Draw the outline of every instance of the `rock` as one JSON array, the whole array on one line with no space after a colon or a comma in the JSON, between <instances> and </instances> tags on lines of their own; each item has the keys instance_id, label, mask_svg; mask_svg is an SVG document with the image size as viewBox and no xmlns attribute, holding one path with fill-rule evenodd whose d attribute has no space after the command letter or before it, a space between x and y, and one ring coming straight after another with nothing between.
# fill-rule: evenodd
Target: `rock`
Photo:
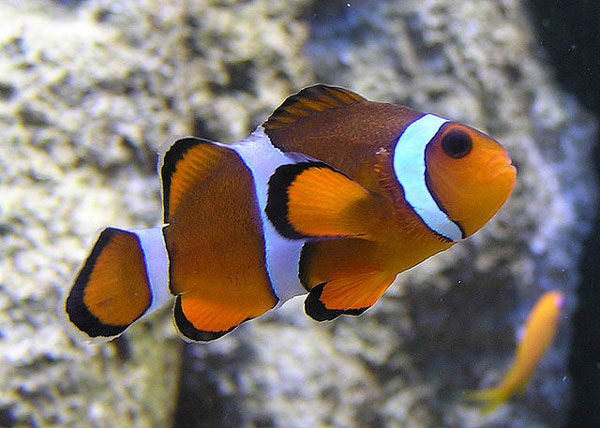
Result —
<instances>
[{"instance_id":1,"label":"rock","mask_svg":"<svg viewBox=\"0 0 600 428\"><path fill-rule=\"evenodd\" d=\"M293 88L307 84L304 62L298 56L306 35L303 25L290 18L294 8L290 1L275 10L266 2L233 6L217 2L192 5L154 1L124 2L95 1L58 3L52 9L47 2L8 2L0 3L0 16L6 17L0 29L0 134L2 214L1 223L0 340L0 425L129 427L168 426L175 406L181 344L174 331L167 311L155 318L151 329L147 322L133 328L122 339L112 343L92 345L73 341L64 328L62 309L56 310L100 228L106 226L143 227L161 222L159 181L155 173L156 150L175 136L203 133L212 138L238 139L250 128L251 115L262 110L262 116Z\"/></svg>"},{"instance_id":2,"label":"rock","mask_svg":"<svg viewBox=\"0 0 600 428\"><path fill-rule=\"evenodd\" d=\"M397 373L407 373L404 383L386 373L380 382L389 395L379 414L391 426L498 426L562 426L569 408L568 358L570 334L570 316L573 310L583 238L587 237L599 199L590 156L597 133L597 122L572 97L560 91L535 48L533 32L522 2L447 3L442 0L429 2L380 2L341 8L329 18L326 12L314 24L308 50L319 80L350 86L371 98L383 99L439 114L483 128L506 146L519 171L515 192L501 212L473 238L398 278L398 286L388 291L380 303L351 325L356 334L363 340L375 331L364 318L374 318L380 329L391 327L393 316L407 318L394 335L396 344L385 343L386 348L412 350L398 358L392 353L377 368L397 367ZM497 383L511 362L518 329L536 300L546 289L560 288L569 296L558 340L542 363L524 399L514 401L484 421L475 409L460 402L460 391ZM421 394L406 395L406 388L419 390ZM336 45L337 56L329 54ZM393 366L394 358L404 361Z\"/></svg>"},{"instance_id":3,"label":"rock","mask_svg":"<svg viewBox=\"0 0 600 428\"><path fill-rule=\"evenodd\" d=\"M243 364L196 366L196 379L210 377L228 385L224 409L235 408L239 426L314 426L311 417L329 409L329 418L319 420L329 426L465 427L519 426L562 427L569 407L568 355L572 314L583 239L587 236L598 201L590 157L592 146L581 142L595 141L597 122L571 96L560 91L537 54L532 30L521 3L482 1L476 5L436 2L315 3L307 13L312 32L306 50L318 81L350 87L369 98L405 104L480 127L504 142L520 172L514 195L496 218L473 238L403 274L376 306L359 318L344 318L323 326L298 321L297 312L286 308L241 328L228 339L251 354L249 366ZM461 401L461 391L488 386L500 381L514 354L517 332L537 298L550 288L562 289L568 297L558 338L538 370L526 394L485 419L477 406ZM294 334L294 344L304 343L308 334L318 349L330 343L329 355L309 362L292 347L289 352L278 351L288 333L287 323L300 326ZM272 409L274 390L278 399L291 371L303 370L304 390L296 390L282 405ZM330 364L341 355L362 369L338 369L338 382L327 381L327 375L316 375L323 364ZM186 358L196 361L214 361L227 355L216 343L190 351ZM270 376L261 376L267 361L261 331L275 321L280 328L270 330L268 347L287 363L269 362ZM294 403L305 403L317 377L323 382L321 395L313 401L311 415L297 415ZM179 415L180 426L192 426L202 414ZM353 388L357 373L369 382L367 387ZM222 413L221 424L226 427L229 411ZM263 403L258 413L253 403Z\"/></svg>"},{"instance_id":4,"label":"rock","mask_svg":"<svg viewBox=\"0 0 600 428\"><path fill-rule=\"evenodd\" d=\"M596 137L596 122L568 95L558 89L537 51L523 2L509 0L402 2L204 1L190 2L92 0L77 2L0 2L0 16L9 16L0 29L0 154L2 199L0 276L0 425L120 426L257 426L369 426L426 427L561 426L570 402L566 364L581 246L598 203L596 182L591 181L590 142ZM156 150L176 136L191 134L226 142L240 140L291 92L316 81L346 86L371 99L404 104L480 127L505 144L519 170L516 192L498 215L477 236L403 274L377 305L358 318L346 317L321 325L303 316L301 298L211 344L182 346L171 325L169 310L135 326L115 342L92 345L75 341L63 327L62 315L55 310L101 226L142 227L160 223L159 181L154 173ZM484 420L476 407L460 401L460 391L495 384L511 362L517 330L535 301L548 288L560 288L568 295L565 316L556 342L538 370L527 393Z\"/></svg>"}]
</instances>

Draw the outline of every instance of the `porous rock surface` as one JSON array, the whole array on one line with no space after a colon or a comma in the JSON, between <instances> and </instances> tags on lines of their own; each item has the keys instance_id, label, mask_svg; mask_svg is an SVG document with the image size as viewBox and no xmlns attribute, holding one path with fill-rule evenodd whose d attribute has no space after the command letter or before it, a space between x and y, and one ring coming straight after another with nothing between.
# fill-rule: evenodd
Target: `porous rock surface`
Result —
<instances>
[{"instance_id":1,"label":"porous rock surface","mask_svg":"<svg viewBox=\"0 0 600 428\"><path fill-rule=\"evenodd\" d=\"M0 164L1 172L0 265L0 426L169 427L176 401L181 341L176 337L167 311L155 318L152 327L142 323L116 343L88 344L72 339L65 328L59 304L100 229L107 225L127 228L157 225L161 220L159 181L155 173L156 151L174 137L202 132L213 138L241 137L255 121L253 114L265 114L292 89L307 83L300 52L306 37L305 26L290 19L294 2L284 2L276 11L267 1L237 5L220 2L106 1L72 2L33 1L0 1Z\"/></svg>"},{"instance_id":2,"label":"porous rock surface","mask_svg":"<svg viewBox=\"0 0 600 428\"><path fill-rule=\"evenodd\" d=\"M560 427L569 404L568 356L569 324L581 246L597 204L597 186L590 178L589 154L597 126L569 95L558 91L537 49L521 0L467 2L431 1L364 1L360 2L95 0L63 2L1 2L0 48L0 195L0 426L130 426L232 426L546 427ZM301 298L209 345L182 345L172 329L168 310L134 327L115 343L87 344L72 338L56 308L101 226L142 227L160 223L159 183L154 171L156 150L175 136L193 134L226 142L240 140L290 93L315 81L346 86L369 98L409 105L479 127L503 142L519 170L516 191L501 212L474 238L400 276L379 303L359 318L346 317L321 325L303 316ZM516 331L537 298L549 288L560 288L568 295L565 316L557 339L525 395L484 420L477 407L461 401L459 391L496 384L511 361Z\"/></svg>"}]
</instances>

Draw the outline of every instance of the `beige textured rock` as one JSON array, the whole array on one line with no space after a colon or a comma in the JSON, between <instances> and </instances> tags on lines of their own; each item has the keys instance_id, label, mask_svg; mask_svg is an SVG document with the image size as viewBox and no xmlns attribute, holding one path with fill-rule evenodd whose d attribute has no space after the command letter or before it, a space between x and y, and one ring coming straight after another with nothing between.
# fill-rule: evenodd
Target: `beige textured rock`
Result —
<instances>
[{"instance_id":1,"label":"beige textured rock","mask_svg":"<svg viewBox=\"0 0 600 428\"><path fill-rule=\"evenodd\" d=\"M205 130L215 138L241 138L254 119L250 115L262 110L263 115L294 87L307 83L304 62L296 58L306 36L305 27L291 19L292 2L275 10L266 2L236 5L217 2L72 2L68 8L52 2L0 2L0 155L1 180L0 261L0 425L135 427L169 426L176 401L181 343L175 334L167 311L154 319L153 328L143 322L116 343L93 345L75 342L67 334L56 308L100 228L106 226L141 227L160 223L159 181L154 171L158 146L179 136ZM242 69L246 80L236 81Z\"/></svg>"},{"instance_id":2,"label":"beige textured rock","mask_svg":"<svg viewBox=\"0 0 600 428\"><path fill-rule=\"evenodd\" d=\"M483 421L476 407L460 402L460 391L496 383L511 360L517 328L538 296L547 288L560 288L568 294L566 316L572 311L581 244L598 201L596 184L590 180L589 142L595 138L596 125L571 97L557 90L547 67L538 57L522 0L463 2L437 0L329 2L287 1L96 0L63 2L5 0L0 6L0 426L170 427L174 411L177 426L362 427L560 427L568 405L567 355L570 323L564 321L557 341L524 396ZM315 80L350 87L368 98L404 104L480 127L505 144L519 169L516 192L497 217L472 239L402 275L377 305L362 316L319 325L303 315L301 298L211 344L183 346L175 335L168 311L135 326L117 342L93 346L72 341L55 309L101 226L144 227L160 222L159 182L154 172L157 148L177 136L191 134L228 142L242 138L289 94ZM180 349L186 351L180 374Z\"/></svg>"},{"instance_id":3,"label":"beige textured rock","mask_svg":"<svg viewBox=\"0 0 600 428\"><path fill-rule=\"evenodd\" d=\"M380 303L351 326L360 339L368 338L375 329L364 318L373 317L380 328L393 326L393 315L409 317L394 336L395 344L386 343L386 347L397 350L377 367L396 367L404 381L381 379L389 396L379 414L391 426L459 427L468 426L562 426L569 404L567 364L569 333L581 247L599 201L590 161L591 143L596 139L597 123L570 96L559 91L538 53L523 1L450 2L437 0L425 1L354 3L329 22L325 13L308 45L318 79L351 86L371 98L388 100L438 114L482 128L505 144L519 171L515 192L501 212L476 236L399 277L398 286L388 291ZM537 298L549 288L561 288L569 297L558 340L543 362L526 395L484 421L477 412L460 401L460 390L498 383L510 363L518 329ZM335 57L329 53L338 45ZM406 393L407 388L421 393Z\"/></svg>"}]
</instances>

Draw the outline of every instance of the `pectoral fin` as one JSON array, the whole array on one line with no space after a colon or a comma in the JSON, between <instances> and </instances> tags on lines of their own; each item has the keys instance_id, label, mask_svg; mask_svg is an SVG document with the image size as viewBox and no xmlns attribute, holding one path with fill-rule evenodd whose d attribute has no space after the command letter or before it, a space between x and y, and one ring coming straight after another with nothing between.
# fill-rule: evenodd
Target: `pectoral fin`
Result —
<instances>
[{"instance_id":1,"label":"pectoral fin","mask_svg":"<svg viewBox=\"0 0 600 428\"><path fill-rule=\"evenodd\" d=\"M284 165L278 168L269 181L269 192L266 210L267 216L280 234L290 239L355 237L369 239L381 213L380 200L355 181L325 163L315 161Z\"/></svg>"}]
</instances>

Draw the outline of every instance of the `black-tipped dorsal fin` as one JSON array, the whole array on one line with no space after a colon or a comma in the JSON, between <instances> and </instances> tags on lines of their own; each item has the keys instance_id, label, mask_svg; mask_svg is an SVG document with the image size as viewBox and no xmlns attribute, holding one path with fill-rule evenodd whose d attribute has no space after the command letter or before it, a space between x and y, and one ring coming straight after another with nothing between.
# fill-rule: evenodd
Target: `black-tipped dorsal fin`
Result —
<instances>
[{"instance_id":1,"label":"black-tipped dorsal fin","mask_svg":"<svg viewBox=\"0 0 600 428\"><path fill-rule=\"evenodd\" d=\"M265 130L280 129L291 123L315 113L333 109L352 104L366 102L365 98L349 90L339 87L318 84L303 89L296 94L289 96L271 115L263 125Z\"/></svg>"},{"instance_id":2,"label":"black-tipped dorsal fin","mask_svg":"<svg viewBox=\"0 0 600 428\"><path fill-rule=\"evenodd\" d=\"M214 142L194 137L185 137L174 142L165 153L159 166L163 189L163 222L169 223L182 200L189 194L198 183L206 179L219 164L224 152L230 149L218 145Z\"/></svg>"}]
</instances>

